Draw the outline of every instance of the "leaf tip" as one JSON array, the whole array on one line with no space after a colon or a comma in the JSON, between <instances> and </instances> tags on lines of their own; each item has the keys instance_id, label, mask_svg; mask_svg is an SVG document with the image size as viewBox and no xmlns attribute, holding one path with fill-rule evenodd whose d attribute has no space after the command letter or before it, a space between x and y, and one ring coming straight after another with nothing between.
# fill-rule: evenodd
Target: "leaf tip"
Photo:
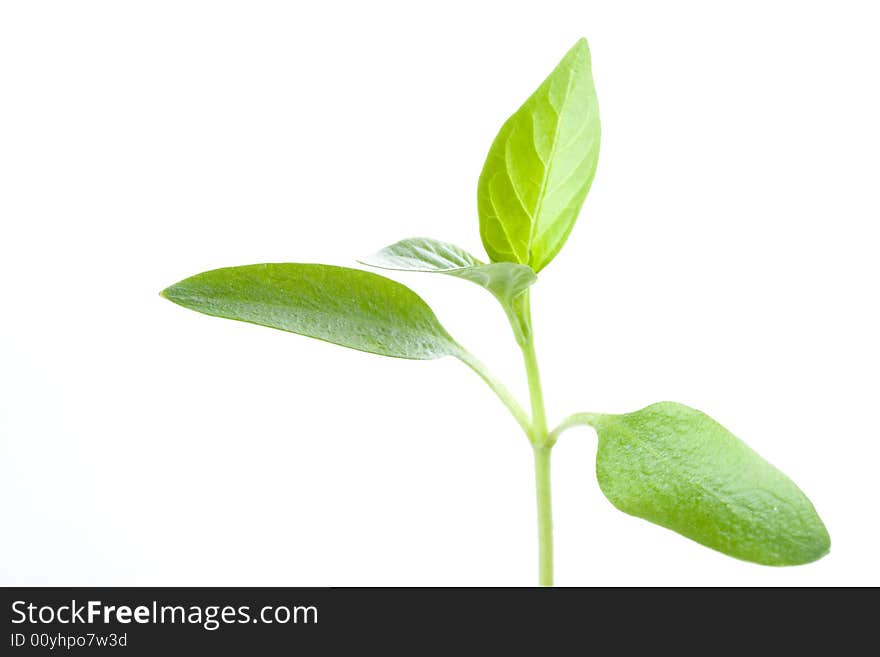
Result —
<instances>
[{"instance_id":1,"label":"leaf tip","mask_svg":"<svg viewBox=\"0 0 880 657\"><path fill-rule=\"evenodd\" d=\"M386 266L385 256L388 254L390 247L385 247L368 255L355 258L355 262L361 265L373 268L384 269L392 269Z\"/></svg>"},{"instance_id":2,"label":"leaf tip","mask_svg":"<svg viewBox=\"0 0 880 657\"><path fill-rule=\"evenodd\" d=\"M588 42L585 37L580 37L570 49L568 55L573 58L584 59L590 60L590 51Z\"/></svg>"},{"instance_id":3,"label":"leaf tip","mask_svg":"<svg viewBox=\"0 0 880 657\"><path fill-rule=\"evenodd\" d=\"M178 290L179 283L176 283L167 287L159 292L159 296L171 302L179 304L180 300L179 289Z\"/></svg>"},{"instance_id":4,"label":"leaf tip","mask_svg":"<svg viewBox=\"0 0 880 657\"><path fill-rule=\"evenodd\" d=\"M816 513L816 520L818 525L815 539L811 553L806 561L802 562L805 564L815 562L829 554L831 549L831 540L829 532L820 517Z\"/></svg>"},{"instance_id":5,"label":"leaf tip","mask_svg":"<svg viewBox=\"0 0 880 657\"><path fill-rule=\"evenodd\" d=\"M805 565L816 562L830 553L831 541L828 533L824 526L820 520L821 529L810 543L802 548L802 550L795 554L787 556L777 561L769 561L764 565L781 566L798 566Z\"/></svg>"}]
</instances>

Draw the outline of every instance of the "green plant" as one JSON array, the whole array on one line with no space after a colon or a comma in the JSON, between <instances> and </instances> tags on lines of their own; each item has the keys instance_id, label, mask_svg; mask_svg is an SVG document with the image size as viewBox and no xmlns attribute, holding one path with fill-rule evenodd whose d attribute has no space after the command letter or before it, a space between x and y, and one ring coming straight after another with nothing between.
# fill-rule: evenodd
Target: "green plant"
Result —
<instances>
[{"instance_id":1,"label":"green plant","mask_svg":"<svg viewBox=\"0 0 880 657\"><path fill-rule=\"evenodd\" d=\"M705 414L678 403L662 402L626 415L583 413L571 415L550 431L546 419L530 311L530 286L565 243L592 182L598 161L600 126L587 41L578 41L544 82L504 124L491 146L477 189L481 237L491 262L485 263L452 244L424 238L407 239L386 248L361 262L381 269L440 273L465 279L488 289L504 309L524 358L531 408L527 413L499 380L446 332L425 302L404 285L370 272L321 264L262 264L213 270L185 279L161 292L170 301L206 314L263 325L386 356L422 360L455 356L480 376L508 408L530 441L534 454L538 511L539 584L553 584L553 557L550 482L550 453L560 434L573 425L591 425L598 434L597 475L602 492L622 511L652 521L716 550L747 561L776 566L808 563L828 553L829 535L809 500L791 480Z\"/></svg>"}]
</instances>

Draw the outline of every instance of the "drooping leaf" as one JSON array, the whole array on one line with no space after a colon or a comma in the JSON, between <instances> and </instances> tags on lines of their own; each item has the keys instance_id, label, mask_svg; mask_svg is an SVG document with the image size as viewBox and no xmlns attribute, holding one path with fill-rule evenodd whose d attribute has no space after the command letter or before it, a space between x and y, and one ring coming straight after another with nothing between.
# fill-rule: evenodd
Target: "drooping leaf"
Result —
<instances>
[{"instance_id":1,"label":"drooping leaf","mask_svg":"<svg viewBox=\"0 0 880 657\"><path fill-rule=\"evenodd\" d=\"M511 306L514 299L537 280L537 276L528 266L507 262L485 264L464 250L452 244L428 238L409 238L398 242L360 261L367 265L390 270L441 273L465 279L477 284L489 290L505 306Z\"/></svg>"},{"instance_id":2,"label":"drooping leaf","mask_svg":"<svg viewBox=\"0 0 880 657\"><path fill-rule=\"evenodd\" d=\"M283 263L279 264L259 264L213 270L188 278L165 289L161 295L178 304L205 314L262 325L381 355L419 360L459 354L460 348L439 323L432 310L418 295L404 285L370 272L328 265Z\"/></svg>"},{"instance_id":3,"label":"drooping leaf","mask_svg":"<svg viewBox=\"0 0 880 657\"><path fill-rule=\"evenodd\" d=\"M804 564L816 560L828 552L830 540L827 530L807 497L787 476L766 461L722 426L701 412L677 403L661 402L632 413L621 415L590 415L589 422L598 432L597 476L603 493L618 509L673 530L697 542L739 559L775 566Z\"/></svg>"},{"instance_id":4,"label":"drooping leaf","mask_svg":"<svg viewBox=\"0 0 880 657\"><path fill-rule=\"evenodd\" d=\"M590 52L586 40L581 39L569 51L550 75L514 114L505 122L492 144L479 180L478 201L481 237L491 260L528 264L537 273L552 260L564 244L576 220L595 174L600 146L600 126L598 108L592 77Z\"/></svg>"}]
</instances>

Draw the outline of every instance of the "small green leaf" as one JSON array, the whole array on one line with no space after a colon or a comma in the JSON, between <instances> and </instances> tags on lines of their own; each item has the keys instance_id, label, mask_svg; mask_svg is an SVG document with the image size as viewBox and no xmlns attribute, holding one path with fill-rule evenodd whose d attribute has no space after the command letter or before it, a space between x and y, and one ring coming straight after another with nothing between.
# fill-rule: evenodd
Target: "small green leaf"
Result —
<instances>
[{"instance_id":1,"label":"small green leaf","mask_svg":"<svg viewBox=\"0 0 880 657\"><path fill-rule=\"evenodd\" d=\"M446 273L452 271L485 264L465 250L450 243L428 238L407 238L383 249L360 261L368 265L391 270Z\"/></svg>"},{"instance_id":2,"label":"small green leaf","mask_svg":"<svg viewBox=\"0 0 880 657\"><path fill-rule=\"evenodd\" d=\"M161 295L178 304L205 314L262 325L381 355L420 360L459 354L460 348L439 323L432 310L422 299L406 286L373 273L330 265L285 263L281 264L260 264L219 269L198 274L165 289Z\"/></svg>"},{"instance_id":3,"label":"small green leaf","mask_svg":"<svg viewBox=\"0 0 880 657\"><path fill-rule=\"evenodd\" d=\"M487 289L506 307L511 306L515 298L536 281L537 277L529 266L506 262L485 264L464 250L452 244L428 238L409 238L398 242L361 261L365 265L391 270L441 273L468 280Z\"/></svg>"},{"instance_id":4,"label":"small green leaf","mask_svg":"<svg viewBox=\"0 0 880 657\"><path fill-rule=\"evenodd\" d=\"M603 493L620 510L668 528L704 545L739 559L775 566L804 564L820 558L829 551L830 539L826 529L809 500L791 480L714 420L701 412L677 403L661 402L632 413L621 415L589 415L589 422L598 432L597 476Z\"/></svg>"},{"instance_id":5,"label":"small green leaf","mask_svg":"<svg viewBox=\"0 0 880 657\"><path fill-rule=\"evenodd\" d=\"M490 148L478 185L478 207L482 241L492 261L505 261L527 264L537 273L552 260L564 244L576 220L595 174L600 146L600 127L598 107L591 71L591 58L587 41L581 38L569 51L550 75L521 107L505 122Z\"/></svg>"}]
</instances>

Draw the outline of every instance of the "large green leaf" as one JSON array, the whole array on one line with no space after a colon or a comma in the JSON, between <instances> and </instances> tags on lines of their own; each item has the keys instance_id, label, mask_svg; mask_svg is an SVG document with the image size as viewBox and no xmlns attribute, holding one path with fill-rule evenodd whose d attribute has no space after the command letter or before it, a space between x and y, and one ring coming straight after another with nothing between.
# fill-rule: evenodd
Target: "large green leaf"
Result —
<instances>
[{"instance_id":1,"label":"large green leaf","mask_svg":"<svg viewBox=\"0 0 880 657\"><path fill-rule=\"evenodd\" d=\"M573 46L546 80L505 123L492 144L479 180L478 201L481 237L491 260L529 264L537 273L552 260L564 244L576 220L595 174L600 146L600 127L598 107L591 72L590 52L586 40L581 39Z\"/></svg>"},{"instance_id":2,"label":"large green leaf","mask_svg":"<svg viewBox=\"0 0 880 657\"><path fill-rule=\"evenodd\" d=\"M511 306L514 299L538 279L529 266L506 262L485 264L464 250L452 244L428 238L409 238L393 244L362 260L362 264L390 270L442 273L471 281L487 289L505 306Z\"/></svg>"},{"instance_id":3,"label":"large green leaf","mask_svg":"<svg viewBox=\"0 0 880 657\"><path fill-rule=\"evenodd\" d=\"M661 402L632 413L621 415L588 415L588 421L598 432L597 476L603 493L620 510L666 527L709 547L741 559L769 565L796 565L814 561L829 551L830 539L825 527L809 500L791 480L714 420L701 412L677 403Z\"/></svg>"},{"instance_id":4,"label":"large green leaf","mask_svg":"<svg viewBox=\"0 0 880 657\"><path fill-rule=\"evenodd\" d=\"M458 355L460 348L439 323L433 312L423 300L406 286L373 273L330 265L285 263L281 264L261 264L212 270L186 279L163 290L162 295L179 305L210 315L257 324L296 333L367 352L388 356L412 359L432 359L447 355Z\"/></svg>"}]
</instances>

